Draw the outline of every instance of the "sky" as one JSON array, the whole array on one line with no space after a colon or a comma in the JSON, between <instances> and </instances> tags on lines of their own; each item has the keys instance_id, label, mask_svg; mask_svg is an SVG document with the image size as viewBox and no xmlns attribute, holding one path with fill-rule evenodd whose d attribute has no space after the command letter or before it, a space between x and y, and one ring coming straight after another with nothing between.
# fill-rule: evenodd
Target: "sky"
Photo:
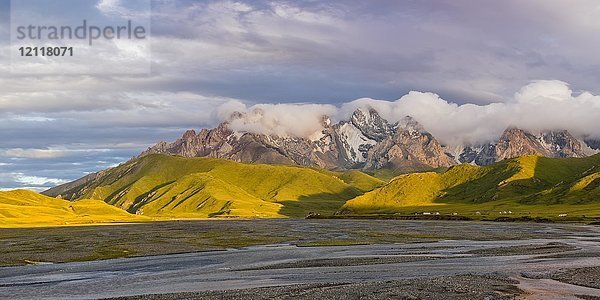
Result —
<instances>
[{"instance_id":1,"label":"sky","mask_svg":"<svg viewBox=\"0 0 600 300\"><path fill-rule=\"evenodd\" d=\"M593 0L539 0L335 1L215 1L151 0L149 71L136 74L112 74L113 67L91 57L76 61L75 67L84 66L87 71L80 74L62 74L57 66L46 74L23 74L11 72L10 1L0 0L0 189L27 188L41 190L123 162L161 140L171 141L179 137L184 130L215 126L232 111L243 111L252 116L259 107L269 118L258 120L258 130L295 135L307 135L319 128L314 125L315 116L326 114L341 120L359 105L377 106L390 121L410 114L444 143L479 142L496 138L507 125L518 125L535 129L566 128L579 135L600 135L597 117L600 112L600 56L600 2ZM90 7L70 9L94 10L99 17L146 18L117 0L93 0ZM138 63L140 58L119 57L118 65L128 67Z\"/></svg>"}]
</instances>

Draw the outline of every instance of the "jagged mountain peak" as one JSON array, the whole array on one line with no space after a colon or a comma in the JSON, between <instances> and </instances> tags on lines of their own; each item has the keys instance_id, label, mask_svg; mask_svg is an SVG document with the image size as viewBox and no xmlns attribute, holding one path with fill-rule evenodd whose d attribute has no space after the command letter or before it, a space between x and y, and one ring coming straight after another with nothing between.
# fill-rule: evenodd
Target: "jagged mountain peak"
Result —
<instances>
[{"instance_id":1,"label":"jagged mountain peak","mask_svg":"<svg viewBox=\"0 0 600 300\"><path fill-rule=\"evenodd\" d=\"M359 130L366 137L373 140L377 141L381 141L393 133L393 128L386 119L382 118L376 110L372 108L364 109L366 108L357 108L353 113L350 119L350 123Z\"/></svg>"},{"instance_id":2,"label":"jagged mountain peak","mask_svg":"<svg viewBox=\"0 0 600 300\"><path fill-rule=\"evenodd\" d=\"M513 158L521 156L534 154L549 157L583 157L587 156L582 146L582 143L567 130L551 130L531 131L515 127L508 127L500 137L497 142L480 145L473 145L465 147L459 156L458 161L464 163L471 163L479 165L488 165L501 160Z\"/></svg>"},{"instance_id":3,"label":"jagged mountain peak","mask_svg":"<svg viewBox=\"0 0 600 300\"><path fill-rule=\"evenodd\" d=\"M395 128L401 129L406 131L427 132L424 128L417 120L410 116L405 116L395 124Z\"/></svg>"},{"instance_id":4,"label":"jagged mountain peak","mask_svg":"<svg viewBox=\"0 0 600 300\"><path fill-rule=\"evenodd\" d=\"M496 148L499 159L511 158L524 155L535 154L550 157L582 157L586 156L582 149L581 143L572 135L566 130L544 130L536 132L529 131L517 128L509 128L504 132L499 141Z\"/></svg>"},{"instance_id":5,"label":"jagged mountain peak","mask_svg":"<svg viewBox=\"0 0 600 300\"><path fill-rule=\"evenodd\" d=\"M408 116L393 125L385 119L374 108L358 108L349 119L333 124L327 115L321 119L324 130L310 137L291 137L236 131L231 129L229 124L244 116L237 113L214 129L204 129L197 133L193 130L189 130L179 139L172 143L160 143L144 152L141 156L153 153L164 153L189 157L205 157L224 158L236 161L258 163L294 164L332 169L344 169L353 168L374 169L386 167L401 168L408 171L427 168L430 164L432 167L447 166L452 164L437 140L430 134L415 120Z\"/></svg>"},{"instance_id":6,"label":"jagged mountain peak","mask_svg":"<svg viewBox=\"0 0 600 300\"><path fill-rule=\"evenodd\" d=\"M321 120L323 130L308 137L282 136L247 132L239 132L231 129L229 124L239 118L244 118L243 114L236 114L213 129L203 129L198 133L194 130L187 130L182 137L173 143L160 142L140 156L152 153L165 153L190 157L207 157L224 158L241 162L287 164L294 164L332 169L342 169L355 168L370 170L385 168L401 169L406 171L427 169L429 167L446 167L461 163L469 163L479 165L488 165L500 160L533 154L551 157L582 157L598 152L587 145L598 146L592 142L584 142L579 140L566 130L547 130L534 132L515 127L508 127L496 141L477 145L458 146L454 149L447 149L414 118L407 116L395 123L391 123L380 115L374 108L362 107L355 110L349 119L333 124L328 116L323 116Z\"/></svg>"},{"instance_id":7,"label":"jagged mountain peak","mask_svg":"<svg viewBox=\"0 0 600 300\"><path fill-rule=\"evenodd\" d=\"M600 138L596 138L590 137L589 136L584 138L584 142L590 149L598 151L600 150Z\"/></svg>"},{"instance_id":8,"label":"jagged mountain peak","mask_svg":"<svg viewBox=\"0 0 600 300\"><path fill-rule=\"evenodd\" d=\"M193 129L189 129L191 130L188 130L183 134L182 139L186 140L194 137L197 135L195 130Z\"/></svg>"},{"instance_id":9,"label":"jagged mountain peak","mask_svg":"<svg viewBox=\"0 0 600 300\"><path fill-rule=\"evenodd\" d=\"M576 138L567 130L555 130L553 131L544 131L540 133L541 141L545 148L549 149L553 152L558 154L559 157L586 157L582 147L582 143Z\"/></svg>"},{"instance_id":10,"label":"jagged mountain peak","mask_svg":"<svg viewBox=\"0 0 600 300\"><path fill-rule=\"evenodd\" d=\"M359 107L355 109L350 118L352 123L365 124L371 123L372 124L380 124L387 123L387 120L386 120L380 116L378 111L371 107Z\"/></svg>"}]
</instances>

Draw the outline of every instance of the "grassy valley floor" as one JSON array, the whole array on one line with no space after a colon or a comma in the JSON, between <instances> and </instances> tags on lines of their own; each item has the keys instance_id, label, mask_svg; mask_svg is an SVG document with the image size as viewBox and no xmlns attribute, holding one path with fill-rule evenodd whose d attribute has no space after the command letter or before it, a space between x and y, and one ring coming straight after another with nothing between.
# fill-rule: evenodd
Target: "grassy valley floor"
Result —
<instances>
[{"instance_id":1,"label":"grassy valley floor","mask_svg":"<svg viewBox=\"0 0 600 300\"><path fill-rule=\"evenodd\" d=\"M540 224L530 223L520 224L481 222L439 221L361 220L338 220L264 219L262 220L218 220L172 221L106 226L87 226L39 228L0 229L0 266L11 266L50 262L54 263L191 252L220 250L270 244L293 244L301 247L428 242L430 241L463 239L467 237L472 240L507 240L537 238L552 238L560 235L569 236L594 227L564 224Z\"/></svg>"},{"instance_id":2,"label":"grassy valley floor","mask_svg":"<svg viewBox=\"0 0 600 300\"><path fill-rule=\"evenodd\" d=\"M164 222L122 225L12 229L0 229L0 248L2 265L11 267L0 268L0 298L23 299L72 299L89 298L146 299L193 299L286 298L314 299L367 298L371 299L408 298L438 299L441 294L446 299L513 299L517 297L544 297L551 299L580 295L584 299L591 299L600 292L595 282L600 270L600 227L572 224L507 223L442 221L272 219L268 220L219 220ZM37 263L34 267L18 265ZM68 264L54 264L58 262L73 262Z\"/></svg>"}]
</instances>

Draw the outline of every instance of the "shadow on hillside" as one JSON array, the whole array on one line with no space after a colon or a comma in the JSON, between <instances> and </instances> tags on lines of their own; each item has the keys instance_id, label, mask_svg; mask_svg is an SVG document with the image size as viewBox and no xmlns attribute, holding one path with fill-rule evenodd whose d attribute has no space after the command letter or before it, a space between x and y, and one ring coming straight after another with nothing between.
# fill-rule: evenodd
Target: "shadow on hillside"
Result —
<instances>
[{"instance_id":1,"label":"shadow on hillside","mask_svg":"<svg viewBox=\"0 0 600 300\"><path fill-rule=\"evenodd\" d=\"M559 204L564 203L564 196L570 188L569 182L576 179L576 174L583 173L588 166L582 161L576 163L574 159L566 160L559 160L552 158L536 157L532 167L532 177L518 179L507 182L507 180L520 171L519 167L528 168L528 162L522 162L518 163L514 160L508 160L483 176L448 189L444 190L445 195L435 202L456 203L484 203L497 200L513 200L523 204ZM547 191L551 191L553 196L547 195Z\"/></svg>"},{"instance_id":2,"label":"shadow on hillside","mask_svg":"<svg viewBox=\"0 0 600 300\"><path fill-rule=\"evenodd\" d=\"M344 205L346 201L363 194L354 188L347 188L340 193L321 193L301 196L296 200L285 200L276 202L283 205L279 212L279 214L292 218L303 218L310 212L314 212L322 214L327 214L331 215L340 209L342 205Z\"/></svg>"},{"instance_id":3,"label":"shadow on hillside","mask_svg":"<svg viewBox=\"0 0 600 300\"><path fill-rule=\"evenodd\" d=\"M502 182L519 172L517 168L510 167L507 161L506 164L499 168L491 169L482 176L467 181L447 189L442 190L443 195L433 202L440 203L457 203L478 204L497 200L505 196L500 184ZM517 181L514 181L510 183L517 186L519 185ZM453 169L451 168L446 172L450 172Z\"/></svg>"},{"instance_id":4,"label":"shadow on hillside","mask_svg":"<svg viewBox=\"0 0 600 300\"><path fill-rule=\"evenodd\" d=\"M134 183L130 183L116 190L105 198L103 201L109 204L114 206L118 206L118 201L123 197L122 196L118 196L122 193L126 193L126 192L133 184Z\"/></svg>"},{"instance_id":5,"label":"shadow on hillside","mask_svg":"<svg viewBox=\"0 0 600 300\"><path fill-rule=\"evenodd\" d=\"M554 158L538 157L534 170L534 178L528 181L530 185L537 185L537 191L531 191L533 193L519 200L520 203L527 204L545 204L549 205L556 204L560 204L564 202L562 196L568 192L569 187L560 185L562 184L566 178L564 171L572 166L562 164L558 159ZM559 195L559 197L545 196L539 194L545 189L550 189L555 195ZM556 173L560 179L555 183L553 179L548 181L548 172ZM561 170L556 171L552 165L558 162Z\"/></svg>"},{"instance_id":6,"label":"shadow on hillside","mask_svg":"<svg viewBox=\"0 0 600 300\"><path fill-rule=\"evenodd\" d=\"M544 193L537 193L528 197L523 198L520 202L526 204L590 204L597 198L593 196L594 190L600 189L600 178L596 178L579 191L572 191L571 189L576 182L583 178L596 172L600 171L600 163L599 156L592 156L585 158L564 158L560 159L540 157L536 165L534 173L537 181L545 184L544 189Z\"/></svg>"},{"instance_id":7,"label":"shadow on hillside","mask_svg":"<svg viewBox=\"0 0 600 300\"><path fill-rule=\"evenodd\" d=\"M175 182L176 181L169 181L162 184L160 184L156 186L149 191L137 197L127 210L130 213L134 214L142 207L147 204L149 203L147 201L149 197L150 199L150 195L156 192L163 187L167 186ZM165 207L173 201L175 200L173 199L168 203L165 206Z\"/></svg>"}]
</instances>

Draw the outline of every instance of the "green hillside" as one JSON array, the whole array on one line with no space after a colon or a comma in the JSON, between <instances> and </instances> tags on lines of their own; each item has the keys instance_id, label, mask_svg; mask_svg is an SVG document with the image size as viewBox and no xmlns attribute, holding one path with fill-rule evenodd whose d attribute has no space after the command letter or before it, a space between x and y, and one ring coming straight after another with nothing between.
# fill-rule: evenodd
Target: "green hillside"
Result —
<instances>
[{"instance_id":1,"label":"green hillside","mask_svg":"<svg viewBox=\"0 0 600 300\"><path fill-rule=\"evenodd\" d=\"M46 226L80 224L122 222L144 221L148 218L132 215L118 208L109 205L100 200L84 200L73 202L44 196L34 192L22 190L14 190L16 191L0 192L0 227L19 227Z\"/></svg>"},{"instance_id":2,"label":"green hillside","mask_svg":"<svg viewBox=\"0 0 600 300\"><path fill-rule=\"evenodd\" d=\"M229 217L302 217L309 212L333 213L348 200L382 185L382 181L358 171L336 172L294 166L274 165L248 164L219 159L203 158L186 158L163 155L148 155L109 170L94 180L72 189L69 193L79 191L77 198L99 199L133 213L148 216L159 216L180 218Z\"/></svg>"},{"instance_id":3,"label":"green hillside","mask_svg":"<svg viewBox=\"0 0 600 300\"><path fill-rule=\"evenodd\" d=\"M557 159L534 156L527 156L501 162L485 167L480 167L466 164L455 166L440 174L432 172L424 173L416 173L398 176L386 185L348 201L343 207L343 212L359 214L431 212L469 214L479 213L496 214L507 210L515 214L552 215L565 213L595 215L600 216L600 154L585 158L575 158Z\"/></svg>"},{"instance_id":4,"label":"green hillside","mask_svg":"<svg viewBox=\"0 0 600 300\"><path fill-rule=\"evenodd\" d=\"M358 171L337 172L296 166L239 163L227 160L207 158L186 158L156 154L142 157L67 186L62 195L72 200L89 199L101 200L134 214L155 218L199 218L222 217L270 218L303 217L309 212L317 212L328 216L340 210L348 214L386 214L393 213L410 214L427 212L445 214L476 215L496 217L509 212L513 216L557 216L558 214L600 216L600 155L583 158L553 159L536 156L527 156L482 167L465 164L452 167L442 173L428 172L400 175L387 183Z\"/></svg>"}]
</instances>

